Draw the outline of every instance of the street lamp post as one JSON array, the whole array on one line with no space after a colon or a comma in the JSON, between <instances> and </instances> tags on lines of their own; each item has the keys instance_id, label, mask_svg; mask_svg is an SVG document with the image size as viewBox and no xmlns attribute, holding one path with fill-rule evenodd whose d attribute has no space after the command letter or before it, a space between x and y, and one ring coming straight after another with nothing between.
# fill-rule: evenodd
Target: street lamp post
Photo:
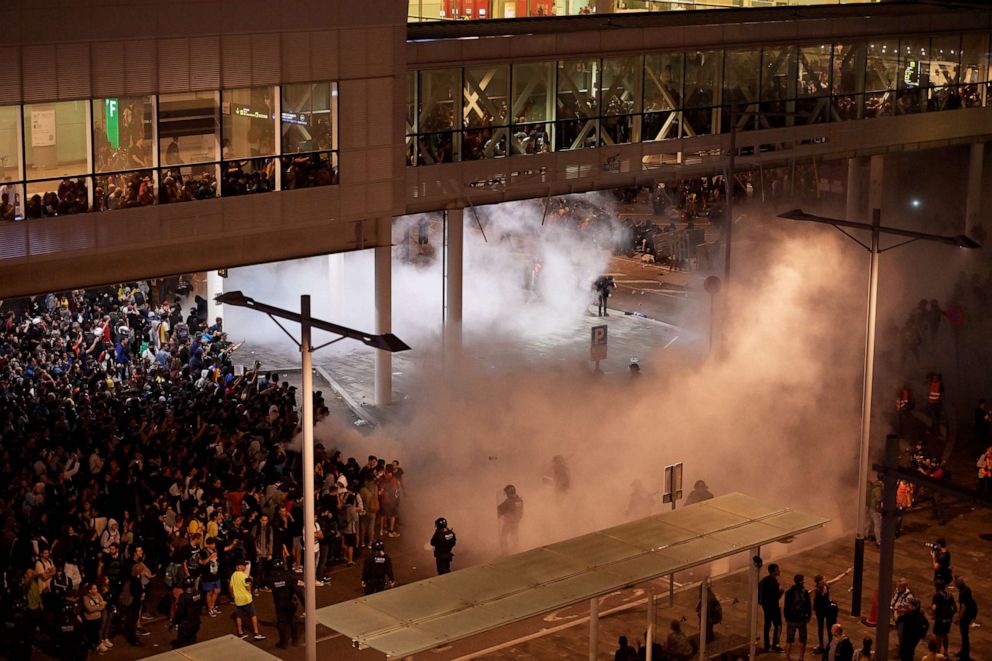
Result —
<instances>
[{"instance_id":1,"label":"street lamp post","mask_svg":"<svg viewBox=\"0 0 992 661\"><path fill-rule=\"evenodd\" d=\"M312 318L310 311L310 295L301 295L300 314L258 302L239 291L222 293L214 298L218 303L248 308L267 314L300 349L302 358L303 437L304 535L305 640L307 661L316 661L316 560L314 484L314 465L312 359L313 352L344 339L353 339L379 350L391 352L405 351L411 348L392 333L373 335L321 320ZM313 327L340 336L317 347L312 347L311 334ZM299 342L279 323L278 317L301 325L301 334Z\"/></svg>"},{"instance_id":2,"label":"street lamp post","mask_svg":"<svg viewBox=\"0 0 992 661\"><path fill-rule=\"evenodd\" d=\"M859 467L857 526L855 546L852 599L852 616L860 616L863 581L864 548L867 508L867 489L869 466L869 446L875 340L879 255L883 252L920 240L943 243L969 249L981 247L978 243L964 235L945 236L880 226L881 214L879 209L873 209L871 223L865 223L821 217L805 213L800 208L777 215L782 219L814 222L831 225L864 248L869 252L869 278L861 429L859 449ZM880 248L881 233L902 237L906 239L884 249ZM870 240L867 244L849 233L845 228L870 231ZM887 650L887 641L877 641L876 648L879 658L885 658L881 645L885 644Z\"/></svg>"}]
</instances>

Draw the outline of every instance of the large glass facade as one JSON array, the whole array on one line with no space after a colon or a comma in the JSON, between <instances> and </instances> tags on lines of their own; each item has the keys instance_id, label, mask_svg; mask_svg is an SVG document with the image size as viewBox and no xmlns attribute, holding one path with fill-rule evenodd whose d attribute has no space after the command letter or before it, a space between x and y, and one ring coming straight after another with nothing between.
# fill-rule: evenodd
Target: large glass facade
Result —
<instances>
[{"instance_id":1,"label":"large glass facade","mask_svg":"<svg viewBox=\"0 0 992 661\"><path fill-rule=\"evenodd\" d=\"M12 221L145 206L333 184L338 182L337 133L337 83L323 81L304 84L129 97L117 97L0 107L0 221Z\"/></svg>"},{"instance_id":2,"label":"large glass facade","mask_svg":"<svg viewBox=\"0 0 992 661\"><path fill-rule=\"evenodd\" d=\"M422 70L408 74L407 123L408 163L424 165L461 160L471 160L641 142L660 141L705 135L917 113L985 105L989 86L989 34L973 34L770 46L762 48L648 53L643 55L498 65L477 65L463 69ZM462 88L462 113L455 113L455 90ZM504 147L503 129L509 127L509 151Z\"/></svg>"}]
</instances>

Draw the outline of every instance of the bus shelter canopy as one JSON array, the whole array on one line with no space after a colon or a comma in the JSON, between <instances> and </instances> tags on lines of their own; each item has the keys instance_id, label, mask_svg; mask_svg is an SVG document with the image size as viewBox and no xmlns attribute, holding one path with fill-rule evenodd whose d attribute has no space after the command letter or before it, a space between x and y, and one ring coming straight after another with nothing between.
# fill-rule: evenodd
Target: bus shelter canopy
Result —
<instances>
[{"instance_id":1,"label":"bus shelter canopy","mask_svg":"<svg viewBox=\"0 0 992 661\"><path fill-rule=\"evenodd\" d=\"M271 655L258 647L233 635L226 635L189 646L178 648L171 651L145 658L145 661L230 661L234 659L241 661L278 661L278 657Z\"/></svg>"},{"instance_id":2,"label":"bus shelter canopy","mask_svg":"<svg viewBox=\"0 0 992 661\"><path fill-rule=\"evenodd\" d=\"M824 526L826 518L766 503L737 492L696 504L502 558L483 564L320 609L316 612L320 623L351 638L356 647L376 649L390 658L402 658L617 590L791 537Z\"/></svg>"}]
</instances>

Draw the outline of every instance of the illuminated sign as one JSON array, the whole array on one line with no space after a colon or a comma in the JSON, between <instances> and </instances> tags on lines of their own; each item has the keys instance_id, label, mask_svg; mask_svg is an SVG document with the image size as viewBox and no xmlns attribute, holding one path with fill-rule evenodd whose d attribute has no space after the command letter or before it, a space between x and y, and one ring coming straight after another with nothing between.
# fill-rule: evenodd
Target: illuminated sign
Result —
<instances>
[{"instance_id":1,"label":"illuminated sign","mask_svg":"<svg viewBox=\"0 0 992 661\"><path fill-rule=\"evenodd\" d=\"M255 111L248 107L237 107L234 111L235 115L252 119L270 119L269 114Z\"/></svg>"},{"instance_id":2,"label":"illuminated sign","mask_svg":"<svg viewBox=\"0 0 992 661\"><path fill-rule=\"evenodd\" d=\"M109 144L115 149L119 148L119 102L117 98L108 98L105 102L106 133Z\"/></svg>"},{"instance_id":3,"label":"illuminated sign","mask_svg":"<svg viewBox=\"0 0 992 661\"><path fill-rule=\"evenodd\" d=\"M292 124L302 126L308 125L307 116L302 113L283 112L281 115L282 121L284 123Z\"/></svg>"},{"instance_id":4,"label":"illuminated sign","mask_svg":"<svg viewBox=\"0 0 992 661\"><path fill-rule=\"evenodd\" d=\"M904 73L904 82L907 87L918 87L920 74L919 71L919 63L914 60L907 61L907 64Z\"/></svg>"}]
</instances>

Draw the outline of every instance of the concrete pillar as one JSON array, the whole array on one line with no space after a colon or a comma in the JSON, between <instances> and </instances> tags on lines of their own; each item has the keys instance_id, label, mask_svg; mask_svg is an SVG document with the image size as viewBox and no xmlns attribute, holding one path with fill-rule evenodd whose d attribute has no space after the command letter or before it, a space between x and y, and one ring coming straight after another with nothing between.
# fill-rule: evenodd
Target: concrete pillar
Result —
<instances>
[{"instance_id":1,"label":"concrete pillar","mask_svg":"<svg viewBox=\"0 0 992 661\"><path fill-rule=\"evenodd\" d=\"M869 172L868 209L865 218L872 219L872 213L874 209L882 209L883 196L884 168L884 155L872 155L870 159Z\"/></svg>"},{"instance_id":2,"label":"concrete pillar","mask_svg":"<svg viewBox=\"0 0 992 661\"><path fill-rule=\"evenodd\" d=\"M864 163L862 159L857 157L848 159L847 184L846 211L846 220L853 221L858 221L862 219L861 208L862 185L864 174Z\"/></svg>"},{"instance_id":3,"label":"concrete pillar","mask_svg":"<svg viewBox=\"0 0 992 661\"><path fill-rule=\"evenodd\" d=\"M388 245L374 248L375 294L375 333L380 334L392 332L391 321L391 258L392 248L389 244L391 218L379 219L378 237ZM392 387L392 374L391 353L377 349L375 354L374 401L375 406L385 406L391 403Z\"/></svg>"},{"instance_id":4,"label":"concrete pillar","mask_svg":"<svg viewBox=\"0 0 992 661\"><path fill-rule=\"evenodd\" d=\"M216 318L224 318L223 306L215 302L214 297L224 293L224 279L220 276L218 271L215 270L207 272L206 276L207 292L207 326L213 325Z\"/></svg>"},{"instance_id":5,"label":"concrete pillar","mask_svg":"<svg viewBox=\"0 0 992 661\"><path fill-rule=\"evenodd\" d=\"M970 147L970 154L968 171L965 214L965 224L964 233L969 236L979 223L979 211L981 203L981 193L983 174L984 152L984 143L973 143Z\"/></svg>"},{"instance_id":6,"label":"concrete pillar","mask_svg":"<svg viewBox=\"0 0 992 661\"><path fill-rule=\"evenodd\" d=\"M446 305L444 338L446 351L456 352L461 348L462 334L463 306L463 258L464 236L464 219L463 208L446 210L446 227L447 231L446 244Z\"/></svg>"}]
</instances>

